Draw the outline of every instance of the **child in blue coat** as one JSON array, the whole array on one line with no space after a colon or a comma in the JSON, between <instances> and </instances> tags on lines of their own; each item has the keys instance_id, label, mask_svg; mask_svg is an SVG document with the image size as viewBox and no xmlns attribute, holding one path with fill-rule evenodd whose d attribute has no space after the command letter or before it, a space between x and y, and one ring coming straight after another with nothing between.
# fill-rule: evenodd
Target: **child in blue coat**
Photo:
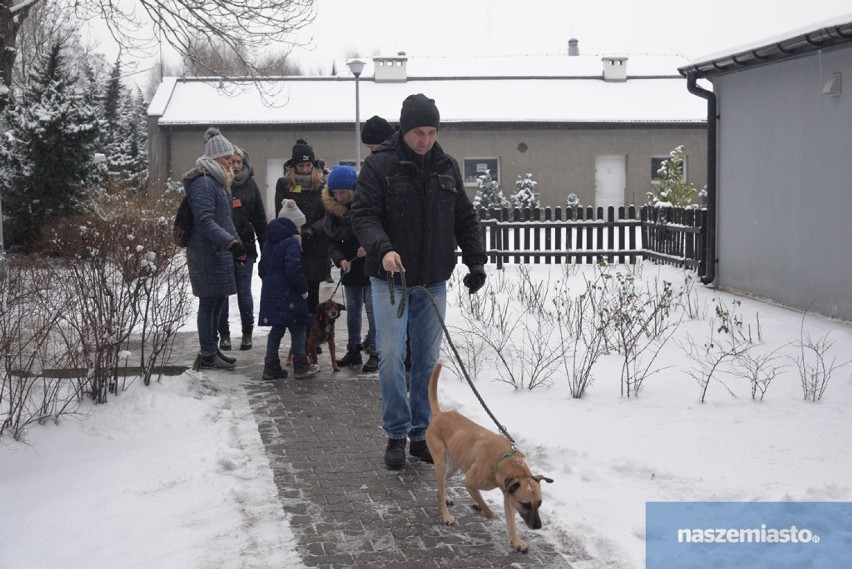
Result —
<instances>
[{"instance_id":1,"label":"child in blue coat","mask_svg":"<svg viewBox=\"0 0 852 569\"><path fill-rule=\"evenodd\" d=\"M305 221L305 217L293 200L285 200L278 217L269 222L258 270L262 283L258 325L272 327L268 336L263 375L263 380L273 380L287 377L287 371L282 369L279 354L280 345L286 330L290 330L294 375L298 379L311 378L319 372L319 365L310 364L305 351L306 331L309 315L307 300L308 296L308 285L301 266L301 241L300 230Z\"/></svg>"}]
</instances>

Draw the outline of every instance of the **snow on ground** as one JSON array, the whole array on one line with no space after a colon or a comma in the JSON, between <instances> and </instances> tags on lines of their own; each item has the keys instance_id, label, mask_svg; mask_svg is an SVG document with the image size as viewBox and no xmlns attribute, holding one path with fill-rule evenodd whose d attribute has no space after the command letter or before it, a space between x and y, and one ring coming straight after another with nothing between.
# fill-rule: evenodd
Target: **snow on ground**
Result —
<instances>
[{"instance_id":1,"label":"snow on ground","mask_svg":"<svg viewBox=\"0 0 852 569\"><path fill-rule=\"evenodd\" d=\"M852 501L852 451L852 365L836 370L820 402L803 401L801 386L791 360L770 386L763 401L752 400L747 380L732 378L710 384L706 402L700 403L699 385L686 371L696 366L681 349L686 335L704 339L710 328L707 320L686 320L662 353L656 367L665 369L647 379L637 399L620 396L620 364L615 353L603 357L585 398L573 400L564 377L555 377L551 386L521 391L497 380L496 364L486 363L475 383L486 403L527 455L534 472L553 477L554 484L544 484L543 528L555 541L564 536L582 542L592 559L574 564L579 568L644 568L645 502L653 501ZM0 442L0 567L85 569L129 567L166 569L301 566L285 514L277 501L271 472L245 394L238 384L183 375L146 388L137 384L105 405L87 409L87 414L31 429L26 443ZM797 354L793 344L801 338L802 313L744 297L738 311L756 330L759 319L764 352L779 348L786 357ZM457 409L489 428L495 427L464 381L457 380L447 365L441 383L442 406ZM808 314L803 325L815 340L826 335L835 342L828 354L839 362L852 358L852 325ZM714 295L730 306L735 297L698 286L694 295L708 317L712 315ZM643 278L683 282L680 270L644 265ZM531 266L532 277L545 280L554 267ZM460 325L458 310L449 309L448 324ZM592 267L582 267L575 278L591 274ZM518 268L509 266L506 277L512 279ZM496 504L500 496L487 493L486 499Z\"/></svg>"}]
</instances>

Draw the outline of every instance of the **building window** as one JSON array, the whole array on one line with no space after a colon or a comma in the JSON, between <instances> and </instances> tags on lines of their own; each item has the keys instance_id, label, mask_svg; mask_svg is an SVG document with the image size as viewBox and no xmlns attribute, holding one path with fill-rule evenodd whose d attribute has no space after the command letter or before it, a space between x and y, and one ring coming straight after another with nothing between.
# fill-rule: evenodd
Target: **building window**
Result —
<instances>
[{"instance_id":1,"label":"building window","mask_svg":"<svg viewBox=\"0 0 852 569\"><path fill-rule=\"evenodd\" d=\"M659 170L663 163L671 157L669 154L664 156L651 156L651 180L652 184L657 184L660 180ZM683 165L682 179L685 183L687 179L687 168L688 160L687 156L684 156Z\"/></svg>"},{"instance_id":2,"label":"building window","mask_svg":"<svg viewBox=\"0 0 852 569\"><path fill-rule=\"evenodd\" d=\"M486 171L490 171L490 175L494 181L500 182L500 159L496 157L483 157L479 158L464 158L463 173L465 185L474 186L478 185L478 178L486 173Z\"/></svg>"}]
</instances>

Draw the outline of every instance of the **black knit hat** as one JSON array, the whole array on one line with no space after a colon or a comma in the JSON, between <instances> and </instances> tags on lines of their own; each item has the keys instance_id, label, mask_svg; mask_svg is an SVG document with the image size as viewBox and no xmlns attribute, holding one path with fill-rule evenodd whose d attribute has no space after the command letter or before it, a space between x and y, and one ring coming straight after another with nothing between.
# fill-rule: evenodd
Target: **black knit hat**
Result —
<instances>
[{"instance_id":1,"label":"black knit hat","mask_svg":"<svg viewBox=\"0 0 852 569\"><path fill-rule=\"evenodd\" d=\"M401 111L400 120L400 130L404 134L414 128L426 126L438 128L440 121L440 114L434 100L427 97L424 94L420 93L415 95L410 95L404 100Z\"/></svg>"},{"instance_id":2,"label":"black knit hat","mask_svg":"<svg viewBox=\"0 0 852 569\"><path fill-rule=\"evenodd\" d=\"M394 133L394 129L387 120L375 114L365 122L361 130L361 140L364 144L373 145L380 144Z\"/></svg>"},{"instance_id":3,"label":"black knit hat","mask_svg":"<svg viewBox=\"0 0 852 569\"><path fill-rule=\"evenodd\" d=\"M315 163L315 154L313 148L303 139L298 139L292 150L292 156L290 162L293 165L306 162Z\"/></svg>"}]
</instances>

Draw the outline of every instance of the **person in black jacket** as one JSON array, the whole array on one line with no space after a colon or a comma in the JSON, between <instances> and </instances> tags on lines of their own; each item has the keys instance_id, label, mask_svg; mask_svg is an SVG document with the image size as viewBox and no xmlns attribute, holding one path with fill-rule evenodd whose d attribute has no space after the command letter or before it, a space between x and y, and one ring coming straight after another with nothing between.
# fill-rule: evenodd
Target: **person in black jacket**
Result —
<instances>
[{"instance_id":1,"label":"person in black jacket","mask_svg":"<svg viewBox=\"0 0 852 569\"><path fill-rule=\"evenodd\" d=\"M315 314L319 303L319 286L330 274L331 262L328 254L326 237L323 228L323 219L325 211L321 197L325 182L323 171L315 156L314 150L304 139L298 139L292 150L292 157L284 165L284 176L278 179L276 186L275 201L276 217L281 209L282 199L293 199L307 218L301 233L303 250L302 265L308 284L308 307L311 314Z\"/></svg>"},{"instance_id":2,"label":"person in black jacket","mask_svg":"<svg viewBox=\"0 0 852 569\"><path fill-rule=\"evenodd\" d=\"M336 363L340 366L362 365L361 350L365 351L369 357L361 370L367 374L377 371L379 362L375 344L375 327L372 306L372 297L369 280L364 270L364 259L367 252L360 245L352 230L350 209L355 196L357 174L354 166L338 165L333 168L327 178L327 186L323 193L323 203L326 209L324 220L324 227L328 242L328 249L332 262L343 272L342 281L346 302L347 326L348 338L346 355ZM365 308L368 319L368 330L365 340L361 343L362 315Z\"/></svg>"},{"instance_id":3,"label":"person in black jacket","mask_svg":"<svg viewBox=\"0 0 852 569\"><path fill-rule=\"evenodd\" d=\"M456 248L461 247L463 261L470 269L463 281L472 295L484 285L486 255L481 241L476 213L465 191L458 163L436 143L440 114L434 101L420 93L406 98L402 106L399 130L367 157L358 181L355 201L351 209L353 232L366 251L365 271L370 277L380 359L379 377L382 400L383 427L389 438L384 458L386 466L395 470L404 466L406 458L406 438L411 439L409 454L428 462L432 460L424 439L431 417L427 393L429 377L439 357L443 332L441 323L446 311L446 287L457 263ZM396 314L402 294L400 272L404 272L407 286L426 288L411 290L401 317ZM410 389L406 392L405 364L407 327L411 342L411 364ZM396 304L391 304L388 275L392 275ZM440 313L440 319L433 306L433 298Z\"/></svg>"},{"instance_id":4,"label":"person in black jacket","mask_svg":"<svg viewBox=\"0 0 852 569\"><path fill-rule=\"evenodd\" d=\"M253 172L248 153L239 147L235 147L232 162L234 177L231 187L233 196L232 205L232 218L241 241L247 252L245 265L235 265L235 274L237 290L237 299L241 322L242 334L240 350L248 350L252 348L252 334L254 326L254 302L252 294L253 269L258 256L258 249L264 244L267 225L267 218L259 188L253 177ZM219 339L220 350L231 350L229 318L229 305L227 301L222 308L218 325Z\"/></svg>"}]
</instances>

